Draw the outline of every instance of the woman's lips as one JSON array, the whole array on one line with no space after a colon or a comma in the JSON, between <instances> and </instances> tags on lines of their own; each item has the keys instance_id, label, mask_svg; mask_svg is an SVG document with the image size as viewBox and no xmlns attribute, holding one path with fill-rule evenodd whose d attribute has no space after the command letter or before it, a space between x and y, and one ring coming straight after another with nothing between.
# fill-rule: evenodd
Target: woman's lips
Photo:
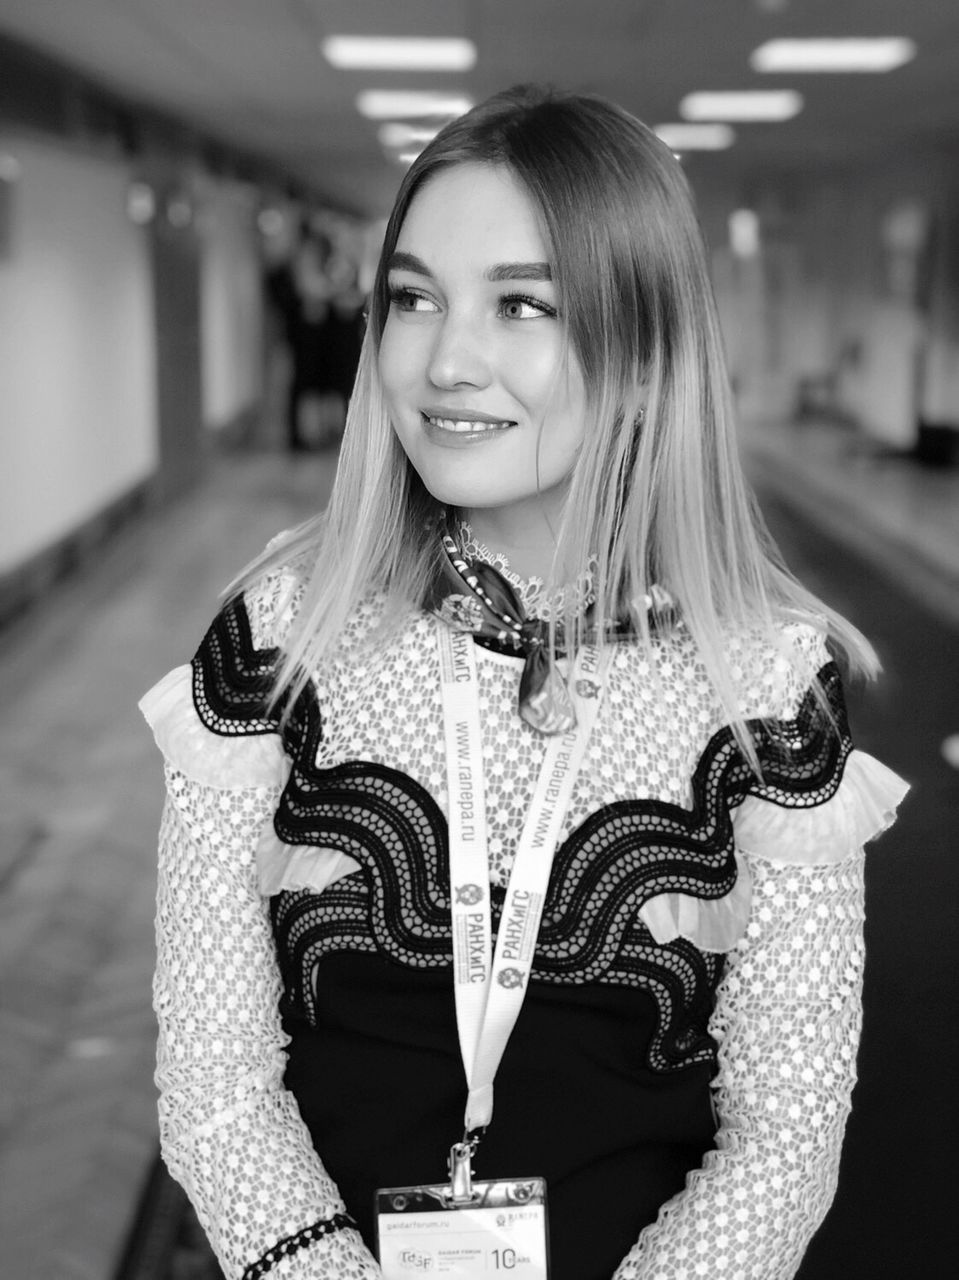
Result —
<instances>
[{"instance_id":1,"label":"woman's lips","mask_svg":"<svg viewBox=\"0 0 959 1280\"><path fill-rule=\"evenodd\" d=\"M421 415L427 437L439 444L467 444L495 438L516 425L515 421L495 419L491 417L462 411L455 413L432 414L424 411Z\"/></svg>"}]
</instances>

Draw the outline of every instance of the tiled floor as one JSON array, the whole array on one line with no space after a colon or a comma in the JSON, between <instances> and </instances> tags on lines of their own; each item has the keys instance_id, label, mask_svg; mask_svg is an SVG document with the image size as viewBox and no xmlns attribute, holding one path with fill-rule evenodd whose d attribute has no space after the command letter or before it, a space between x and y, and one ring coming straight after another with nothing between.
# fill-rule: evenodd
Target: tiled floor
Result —
<instances>
[{"instance_id":1,"label":"tiled floor","mask_svg":"<svg viewBox=\"0 0 959 1280\"><path fill-rule=\"evenodd\" d=\"M149 1006L155 835L161 797L160 761L134 707L140 694L169 667L188 658L215 606L216 593L269 536L322 506L333 471L330 458L244 455L224 460L202 489L111 547L93 571L59 590L54 600L0 636L0 680L6 696L0 742L0 1226L4 1274L22 1280L111 1280L154 1154L153 1027ZM899 460L871 458L845 435L810 426L800 430L751 429L747 436L752 471L767 490L806 508L838 536L900 575L944 617L959 618L959 472L933 473Z\"/></svg>"}]
</instances>

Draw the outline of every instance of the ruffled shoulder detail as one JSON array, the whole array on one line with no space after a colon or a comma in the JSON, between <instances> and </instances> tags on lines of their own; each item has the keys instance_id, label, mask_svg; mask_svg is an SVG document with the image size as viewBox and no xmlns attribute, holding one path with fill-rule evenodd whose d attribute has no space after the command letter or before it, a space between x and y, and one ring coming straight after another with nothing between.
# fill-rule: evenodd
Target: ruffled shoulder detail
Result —
<instances>
[{"instance_id":1,"label":"ruffled shoulder detail","mask_svg":"<svg viewBox=\"0 0 959 1280\"><path fill-rule=\"evenodd\" d=\"M822 803L810 809L786 808L758 794L749 794L733 812L733 823L737 850L777 863L792 865L832 864L841 861L886 830L894 821L897 808L910 788L905 781L875 758L860 750L853 750L845 760L840 782L834 793Z\"/></svg>"},{"instance_id":2,"label":"ruffled shoulder detail","mask_svg":"<svg viewBox=\"0 0 959 1280\"><path fill-rule=\"evenodd\" d=\"M167 763L195 784L221 789L268 787L283 791L292 765L277 734L230 737L210 731L197 714L193 697L193 671L188 664L173 669L145 694L138 704ZM256 851L259 892L268 897L283 891L308 890L317 894L334 882L360 868L358 862L336 849L284 843L276 834L272 821L263 828Z\"/></svg>"},{"instance_id":3,"label":"ruffled shoulder detail","mask_svg":"<svg viewBox=\"0 0 959 1280\"><path fill-rule=\"evenodd\" d=\"M751 877L745 859L735 855L736 873L735 883L728 893L717 899L705 899L682 893L664 893L647 900L639 910L639 917L657 943L666 946L682 937L703 952L727 953L742 936L748 922L751 903Z\"/></svg>"},{"instance_id":4,"label":"ruffled shoulder detail","mask_svg":"<svg viewBox=\"0 0 959 1280\"><path fill-rule=\"evenodd\" d=\"M840 862L890 825L908 785L884 765L851 745L839 669L830 661L806 678L805 691L797 704L795 692L783 686L788 712L785 716L749 720L749 726L762 768L759 778L735 752L724 769L720 744L728 744L728 732L716 735L705 755L709 775L723 773L725 798L732 824L731 856L735 858L735 880L721 896L669 891L645 900L638 915L657 943L666 945L681 937L707 952L726 952L739 941L748 923L751 901L750 854L783 864L812 865ZM810 666L825 654L823 638L811 627L797 624L785 637L800 653L800 673L792 666L780 668L798 682L803 664Z\"/></svg>"},{"instance_id":5,"label":"ruffled shoulder detail","mask_svg":"<svg viewBox=\"0 0 959 1280\"><path fill-rule=\"evenodd\" d=\"M360 869L360 864L342 851L305 844L291 845L281 840L271 825L264 830L257 846L256 857L259 891L268 898L282 892L293 892L305 890L317 895L338 880Z\"/></svg>"},{"instance_id":6,"label":"ruffled shoulder detail","mask_svg":"<svg viewBox=\"0 0 959 1280\"><path fill-rule=\"evenodd\" d=\"M799 671L784 655L773 670L774 680L750 696L768 711L774 704L788 709L784 716L766 714L747 721L763 771L759 778L736 747L728 727L714 735L692 779L697 809L714 790L728 810L723 846L731 866L725 892L714 896L668 889L645 900L638 915L657 943L665 946L681 938L705 952L727 952L739 941L747 927L751 905L751 875L735 832L735 819L755 803L778 815L783 829L810 813L818 813L830 805L840 787L846 762L852 749L838 669L829 661L814 676L822 695L818 697L802 667L823 655L822 640L810 626L795 626L783 640L800 651ZM793 686L803 676L805 691L797 704Z\"/></svg>"},{"instance_id":7,"label":"ruffled shoulder detail","mask_svg":"<svg viewBox=\"0 0 959 1280\"><path fill-rule=\"evenodd\" d=\"M664 893L645 901L638 914L658 944L666 945L682 937L703 951L725 953L735 946L745 931L751 910L752 882L748 857L760 857L773 864L803 866L832 865L843 861L890 827L909 786L901 777L866 752L853 749L846 759L838 787L830 797L814 808L790 808L750 793L732 813L735 847L736 879L733 888L719 899L704 899L681 893Z\"/></svg>"},{"instance_id":8,"label":"ruffled shoulder detail","mask_svg":"<svg viewBox=\"0 0 959 1280\"><path fill-rule=\"evenodd\" d=\"M213 731L201 719L194 702L194 671L187 664L172 670L143 696L139 706L165 759L175 768L197 784L221 788L284 785L289 772L289 764L279 737L274 733L251 736L226 737Z\"/></svg>"}]
</instances>

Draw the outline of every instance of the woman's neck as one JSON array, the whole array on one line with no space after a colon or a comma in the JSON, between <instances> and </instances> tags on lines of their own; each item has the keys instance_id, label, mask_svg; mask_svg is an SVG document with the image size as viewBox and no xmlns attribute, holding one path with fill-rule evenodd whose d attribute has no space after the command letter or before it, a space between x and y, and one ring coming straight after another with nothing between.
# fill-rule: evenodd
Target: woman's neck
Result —
<instances>
[{"instance_id":1,"label":"woman's neck","mask_svg":"<svg viewBox=\"0 0 959 1280\"><path fill-rule=\"evenodd\" d=\"M506 516L499 508L475 509L462 513L474 539L494 553L502 554L507 560L512 571L523 579L538 579L544 582L550 580L555 552L555 531L545 513L541 510L524 513L511 512Z\"/></svg>"}]
</instances>

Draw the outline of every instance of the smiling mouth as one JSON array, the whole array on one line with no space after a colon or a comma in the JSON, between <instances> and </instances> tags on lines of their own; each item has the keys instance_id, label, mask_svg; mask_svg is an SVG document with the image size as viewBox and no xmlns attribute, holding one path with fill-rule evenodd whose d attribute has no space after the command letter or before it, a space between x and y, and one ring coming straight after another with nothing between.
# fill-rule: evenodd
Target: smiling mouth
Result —
<instances>
[{"instance_id":1,"label":"smiling mouth","mask_svg":"<svg viewBox=\"0 0 959 1280\"><path fill-rule=\"evenodd\" d=\"M518 424L510 420L487 420L461 419L433 416L424 413L420 415L426 424L438 430L452 434L469 435L477 435L506 430Z\"/></svg>"}]
</instances>

